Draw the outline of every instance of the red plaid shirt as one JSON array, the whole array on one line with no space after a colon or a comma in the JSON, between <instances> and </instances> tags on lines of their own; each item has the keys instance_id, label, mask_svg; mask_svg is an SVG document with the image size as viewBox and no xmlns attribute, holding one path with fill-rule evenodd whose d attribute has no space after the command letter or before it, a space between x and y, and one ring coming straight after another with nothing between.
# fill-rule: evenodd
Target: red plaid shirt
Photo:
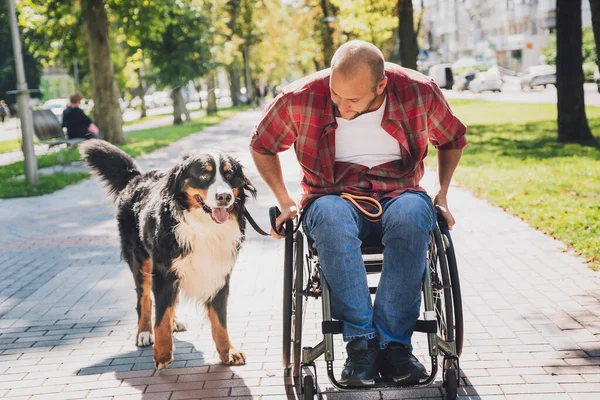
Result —
<instances>
[{"instance_id":1,"label":"red plaid shirt","mask_svg":"<svg viewBox=\"0 0 600 400\"><path fill-rule=\"evenodd\" d=\"M418 185L424 173L423 160L427 153L428 141L438 149L460 149L466 146L466 127L452 112L438 87L432 79L414 71L400 67L394 64L386 63L385 73L388 79L387 88L387 104L381 126L400 143L401 159L389 162L370 168L357 164L335 161L335 132L337 125L329 85L329 70L323 70L289 85L270 105L264 112L261 120L252 133L251 148L258 153L271 155L286 150L293 144L303 173L301 184L304 194L300 205L301 209L318 196L346 192L358 195L368 195L374 198L394 197L407 190L425 191Z\"/></svg>"}]
</instances>

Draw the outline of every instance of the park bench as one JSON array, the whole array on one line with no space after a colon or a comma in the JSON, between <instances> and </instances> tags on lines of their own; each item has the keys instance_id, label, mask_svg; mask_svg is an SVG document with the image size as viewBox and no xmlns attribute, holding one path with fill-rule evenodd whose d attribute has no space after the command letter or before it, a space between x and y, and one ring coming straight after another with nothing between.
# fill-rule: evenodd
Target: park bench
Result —
<instances>
[{"instance_id":1,"label":"park bench","mask_svg":"<svg viewBox=\"0 0 600 400\"><path fill-rule=\"evenodd\" d=\"M40 143L43 144L48 145L49 150L57 149L62 145L66 145L67 151L66 153L61 152L60 150L56 152L57 161L64 166L69 163L70 156L74 149L76 149L78 144L85 140L84 138L75 138L69 139L66 135L61 125L61 124L51 110L33 110L33 125L35 135ZM64 154L64 159L60 156Z\"/></svg>"}]
</instances>

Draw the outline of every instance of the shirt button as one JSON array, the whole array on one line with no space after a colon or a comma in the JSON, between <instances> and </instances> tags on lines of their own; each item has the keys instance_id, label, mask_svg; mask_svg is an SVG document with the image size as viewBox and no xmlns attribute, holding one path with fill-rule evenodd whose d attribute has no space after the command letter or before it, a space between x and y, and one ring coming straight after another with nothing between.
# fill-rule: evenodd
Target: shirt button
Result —
<instances>
[{"instance_id":1,"label":"shirt button","mask_svg":"<svg viewBox=\"0 0 600 400\"><path fill-rule=\"evenodd\" d=\"M371 195L375 198L379 197L378 196L378 193L374 193Z\"/></svg>"}]
</instances>

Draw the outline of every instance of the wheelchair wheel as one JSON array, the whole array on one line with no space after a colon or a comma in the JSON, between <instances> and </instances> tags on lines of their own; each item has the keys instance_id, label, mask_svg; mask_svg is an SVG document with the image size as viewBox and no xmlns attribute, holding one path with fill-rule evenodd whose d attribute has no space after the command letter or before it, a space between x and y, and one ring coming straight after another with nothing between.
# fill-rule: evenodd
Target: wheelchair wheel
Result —
<instances>
[{"instance_id":1,"label":"wheelchair wheel","mask_svg":"<svg viewBox=\"0 0 600 400\"><path fill-rule=\"evenodd\" d=\"M435 309L439 332L444 341L455 343L457 354L454 356L459 356L462 350L463 327L462 312L462 304L455 259L452 267L455 273L451 274L450 269L450 264L447 257L447 250L440 230L436 228L433 233L434 240L430 248L430 263L433 291ZM452 281L452 274L456 279Z\"/></svg>"},{"instance_id":2,"label":"wheelchair wheel","mask_svg":"<svg viewBox=\"0 0 600 400\"><path fill-rule=\"evenodd\" d=\"M449 273L452 286L452 295L454 308L455 328L455 337L457 356L462 354L464 335L464 330L462 300L458 270L454 248L450 233L446 223L445 222L440 224L440 233L441 233L445 250Z\"/></svg>"},{"instance_id":3,"label":"wheelchair wheel","mask_svg":"<svg viewBox=\"0 0 600 400\"><path fill-rule=\"evenodd\" d=\"M301 371L302 347L302 328L304 317L305 305L307 298L300 293L305 289L304 270L304 237L301 232L297 232L296 235L294 255L294 274L292 292L291 332L292 344L292 376L296 378L300 375Z\"/></svg>"},{"instance_id":4,"label":"wheelchair wheel","mask_svg":"<svg viewBox=\"0 0 600 400\"><path fill-rule=\"evenodd\" d=\"M289 220L286 224L286 233L284 249L284 260L283 299L283 334L282 363L285 370L290 369L291 334L292 314L292 290L294 255L294 246L293 237L291 233L293 229L293 223Z\"/></svg>"}]
</instances>

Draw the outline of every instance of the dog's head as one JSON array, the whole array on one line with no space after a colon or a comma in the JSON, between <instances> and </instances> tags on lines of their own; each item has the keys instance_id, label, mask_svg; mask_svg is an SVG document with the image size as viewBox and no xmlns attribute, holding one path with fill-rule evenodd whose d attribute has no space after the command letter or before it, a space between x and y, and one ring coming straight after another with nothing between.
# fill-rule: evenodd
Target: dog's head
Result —
<instances>
[{"instance_id":1,"label":"dog's head","mask_svg":"<svg viewBox=\"0 0 600 400\"><path fill-rule=\"evenodd\" d=\"M223 153L209 153L205 154L189 154L183 157L180 163L170 170L167 177L167 192L185 209L193 209L202 208L205 212L209 213L214 221L219 224L226 222L232 209L242 209L248 195L256 196L256 189L244 173L242 165L235 158Z\"/></svg>"}]
</instances>

